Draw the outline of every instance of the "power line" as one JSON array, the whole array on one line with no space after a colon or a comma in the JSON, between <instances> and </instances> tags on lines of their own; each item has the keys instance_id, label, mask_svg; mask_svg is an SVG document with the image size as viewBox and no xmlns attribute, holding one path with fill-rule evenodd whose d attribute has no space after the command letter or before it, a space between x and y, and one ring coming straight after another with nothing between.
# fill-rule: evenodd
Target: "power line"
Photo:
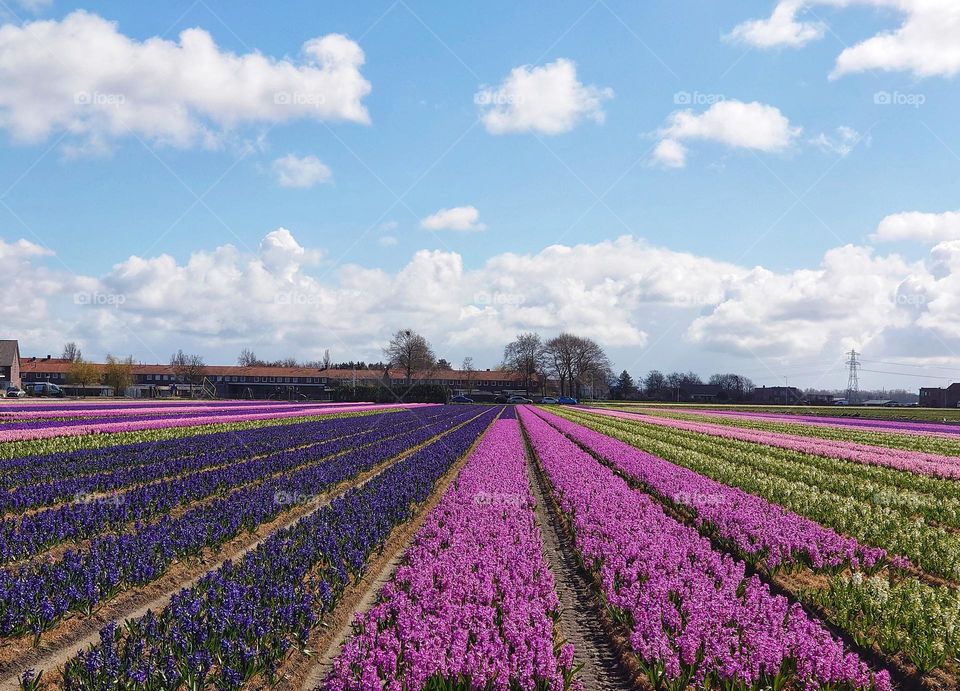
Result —
<instances>
[{"instance_id":1,"label":"power line","mask_svg":"<svg viewBox=\"0 0 960 691\"><path fill-rule=\"evenodd\" d=\"M927 375L879 370L865 369L861 368L860 371L874 373L893 375L915 378L935 379L942 381L949 378L941 376Z\"/></svg>"},{"instance_id":2,"label":"power line","mask_svg":"<svg viewBox=\"0 0 960 691\"><path fill-rule=\"evenodd\" d=\"M889 361L869 360L862 360L865 362L888 365L917 368L920 369L954 371L960 372L960 368L934 365L923 365Z\"/></svg>"}]
</instances>

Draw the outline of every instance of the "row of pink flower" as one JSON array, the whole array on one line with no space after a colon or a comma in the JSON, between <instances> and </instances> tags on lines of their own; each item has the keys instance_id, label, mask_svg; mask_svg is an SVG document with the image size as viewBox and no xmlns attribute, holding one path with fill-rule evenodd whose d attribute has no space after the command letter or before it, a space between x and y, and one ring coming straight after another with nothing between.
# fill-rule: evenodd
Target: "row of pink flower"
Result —
<instances>
[{"instance_id":1,"label":"row of pink flower","mask_svg":"<svg viewBox=\"0 0 960 691\"><path fill-rule=\"evenodd\" d=\"M846 418L816 415L807 415L784 413L749 412L728 410L659 408L650 409L650 413L665 412L724 418L724 417L762 422L781 422L833 428L923 436L933 436L957 440L960 435L960 425L931 422L888 420L860 418Z\"/></svg>"},{"instance_id":2,"label":"row of pink flower","mask_svg":"<svg viewBox=\"0 0 960 691\"><path fill-rule=\"evenodd\" d=\"M763 444L794 451L868 464L893 468L925 475L958 479L960 475L960 458L928 453L883 447L859 443L838 441L726 426L718 424L680 420L611 410L585 409L589 412L616 417L729 439Z\"/></svg>"},{"instance_id":3,"label":"row of pink flower","mask_svg":"<svg viewBox=\"0 0 960 691\"><path fill-rule=\"evenodd\" d=\"M98 423L94 420L87 424L62 427L45 427L33 429L0 430L0 442L19 441L66 436L137 431L156 429L230 423L353 412L408 408L433 404L405 404L374 404L363 406L353 406L347 409L337 406L322 405L288 408L266 412L257 411L236 413L232 412L185 418L176 418L166 417L153 419Z\"/></svg>"},{"instance_id":4,"label":"row of pink flower","mask_svg":"<svg viewBox=\"0 0 960 691\"><path fill-rule=\"evenodd\" d=\"M747 577L744 563L713 549L708 539L666 515L660 505L645 494L632 490L625 481L525 407L519 413L564 514L572 521L576 548L584 562L599 575L605 599L630 630L630 643L652 684L658 688L685 689L690 685L783 688L785 682L800 688L863 689L891 689L888 672L875 673L819 622L807 616L801 606L773 593L756 575Z\"/></svg>"},{"instance_id":5,"label":"row of pink flower","mask_svg":"<svg viewBox=\"0 0 960 691\"><path fill-rule=\"evenodd\" d=\"M191 402L187 404L159 404L115 403L109 406L60 407L54 406L45 406L41 409L35 409L11 411L4 409L0 410L0 418L4 422L56 418L86 418L126 416L167 415L206 412L212 413L222 412L253 411L258 410L265 411L318 404L314 403L258 402L243 401L236 402L225 402L207 403ZM324 403L324 406L350 408L361 404L349 403Z\"/></svg>"},{"instance_id":6,"label":"row of pink flower","mask_svg":"<svg viewBox=\"0 0 960 691\"><path fill-rule=\"evenodd\" d=\"M694 512L698 526L711 526L720 538L754 561L758 559L770 570L802 561L817 569L845 567L870 570L887 562L887 553L883 549L862 545L855 539L842 535L807 518L800 516L762 498L723 484L588 428L542 410L535 410L538 414L563 433L657 495ZM906 558L895 558L893 562L900 566L908 565Z\"/></svg>"},{"instance_id":7,"label":"row of pink flower","mask_svg":"<svg viewBox=\"0 0 960 691\"><path fill-rule=\"evenodd\" d=\"M541 552L541 535L534 518L534 503L525 469L524 446L516 419L496 421L474 451L455 483L451 486L421 528L392 580L385 585L374 608L355 620L355 632L335 662L326 687L329 691L400 689L415 691L426 687L488 689L563 689L572 671L573 647L568 643L557 649L554 643L554 619L560 608L552 577Z\"/></svg>"}]
</instances>

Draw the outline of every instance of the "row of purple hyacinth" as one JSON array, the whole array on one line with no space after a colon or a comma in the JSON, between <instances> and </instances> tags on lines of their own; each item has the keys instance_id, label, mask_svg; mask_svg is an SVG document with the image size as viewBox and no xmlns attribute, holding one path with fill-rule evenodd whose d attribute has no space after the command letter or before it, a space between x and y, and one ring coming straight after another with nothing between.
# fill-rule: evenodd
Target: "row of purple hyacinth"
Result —
<instances>
[{"instance_id":1,"label":"row of purple hyacinth","mask_svg":"<svg viewBox=\"0 0 960 691\"><path fill-rule=\"evenodd\" d=\"M541 550L541 534L534 517L534 502L527 476L523 440L515 418L496 421L473 452L466 466L417 534L392 580L381 591L377 604L354 622L355 633L337 658L325 688L329 691L390 688L419 689L439 687L451 688L458 679L462 688L507 690L513 688L561 691L572 684L573 645L555 643L555 626L560 604Z\"/></svg>"},{"instance_id":2,"label":"row of purple hyacinth","mask_svg":"<svg viewBox=\"0 0 960 691\"><path fill-rule=\"evenodd\" d=\"M357 489L351 491L287 529L280 530L237 563L228 563L203 578L197 585L178 594L162 612L127 623L123 630L112 624L102 630L100 643L74 657L63 670L63 687L69 691L111 691L130 688L200 688L239 689L256 676L268 683L276 680L277 665L291 648L305 648L310 632L336 604L345 588L362 573L369 556L384 545L393 529L410 518L413 506L427 499L439 478L461 457L492 420L496 409L488 409L468 424L417 451Z\"/></svg>"},{"instance_id":3,"label":"row of purple hyacinth","mask_svg":"<svg viewBox=\"0 0 960 691\"><path fill-rule=\"evenodd\" d=\"M891 686L887 671L874 672L821 624L807 616L801 606L773 594L757 576L747 577L745 564L717 551L693 529L667 516L659 504L646 495L631 489L626 482L528 409L522 408L519 413L561 508L572 524L576 550L601 581L603 594L613 614L629 629L631 646L651 683L659 688L685 689L690 685L759 688L767 685L782 689L787 683L806 688L890 690Z\"/></svg>"},{"instance_id":4,"label":"row of purple hyacinth","mask_svg":"<svg viewBox=\"0 0 960 691\"><path fill-rule=\"evenodd\" d=\"M85 549L67 552L59 561L34 563L15 570L0 570L0 635L39 634L52 626L68 611L86 612L129 587L141 586L160 577L175 559L200 555L205 549L215 549L244 530L252 531L290 508L313 502L318 494L415 446L424 443L478 415L477 410L448 409L446 415L417 429L397 435L389 426L372 432L381 438L357 449L347 441L345 453L320 463L307 462L300 468L266 479L192 508L176 518L166 516L154 523L135 525L127 532L96 537ZM310 449L290 452L296 459Z\"/></svg>"},{"instance_id":5,"label":"row of purple hyacinth","mask_svg":"<svg viewBox=\"0 0 960 691\"><path fill-rule=\"evenodd\" d=\"M27 484L19 484L7 491L0 491L0 513L19 512L71 500L83 503L97 493L111 492L135 485L167 479L293 448L334 440L333 433L343 436L357 435L384 425L421 421L437 414L432 408L416 413L409 413L389 422L379 415L324 419L287 426L273 427L234 433L195 436L186 444L167 442L154 444L145 442L128 449L123 447L115 452L114 456L122 455L128 462L120 463L114 458L110 468L100 472L72 475L70 466L60 460L62 454L52 454L46 457L46 466L67 465L63 472L57 473L52 470L47 481L35 480ZM125 502L124 497L114 496L110 500Z\"/></svg>"},{"instance_id":6,"label":"row of purple hyacinth","mask_svg":"<svg viewBox=\"0 0 960 691\"><path fill-rule=\"evenodd\" d=\"M251 457L245 449L232 449L221 455L212 468L134 487L126 491L88 498L15 517L0 519L0 562L7 563L32 556L52 546L89 538L120 528L135 520L144 521L166 514L175 508L282 472L288 472L333 454L382 439L384 432L391 434L422 428L424 422L414 418L398 427L376 428L360 437L345 436L357 427L354 419L340 420L328 427L325 433L332 440L303 448L296 448L263 457Z\"/></svg>"},{"instance_id":7,"label":"row of purple hyacinth","mask_svg":"<svg viewBox=\"0 0 960 691\"><path fill-rule=\"evenodd\" d=\"M871 571L881 568L889 562L886 550L865 545L759 497L720 483L627 444L543 410L534 411L557 429L657 496L694 513L698 527L706 528L737 553L752 563L771 571L804 563L816 570L836 571L844 568ZM893 558L897 566L905 567L909 562L903 558Z\"/></svg>"}]
</instances>

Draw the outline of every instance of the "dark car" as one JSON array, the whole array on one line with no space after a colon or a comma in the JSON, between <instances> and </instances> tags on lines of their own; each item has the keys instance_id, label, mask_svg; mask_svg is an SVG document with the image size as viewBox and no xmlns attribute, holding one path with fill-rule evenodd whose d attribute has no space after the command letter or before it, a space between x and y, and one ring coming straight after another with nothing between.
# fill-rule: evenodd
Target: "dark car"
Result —
<instances>
[{"instance_id":1,"label":"dark car","mask_svg":"<svg viewBox=\"0 0 960 691\"><path fill-rule=\"evenodd\" d=\"M30 395L34 396L49 397L56 397L60 398L64 397L64 393L62 389L54 383L42 382L41 383L31 384L29 391Z\"/></svg>"},{"instance_id":2,"label":"dark car","mask_svg":"<svg viewBox=\"0 0 960 691\"><path fill-rule=\"evenodd\" d=\"M578 404L577 399L572 397L566 396L562 396L558 398L559 404L574 405Z\"/></svg>"},{"instance_id":3,"label":"dark car","mask_svg":"<svg viewBox=\"0 0 960 691\"><path fill-rule=\"evenodd\" d=\"M494 400L494 403L500 403L500 404L508 402L508 398L506 396L502 395L497 395Z\"/></svg>"},{"instance_id":4,"label":"dark car","mask_svg":"<svg viewBox=\"0 0 960 691\"><path fill-rule=\"evenodd\" d=\"M464 395L458 395L450 398L450 403L474 403L473 399L470 398Z\"/></svg>"},{"instance_id":5,"label":"dark car","mask_svg":"<svg viewBox=\"0 0 960 691\"><path fill-rule=\"evenodd\" d=\"M5 397L18 398L26 396L26 392L19 388L15 386L9 386L5 391Z\"/></svg>"}]
</instances>

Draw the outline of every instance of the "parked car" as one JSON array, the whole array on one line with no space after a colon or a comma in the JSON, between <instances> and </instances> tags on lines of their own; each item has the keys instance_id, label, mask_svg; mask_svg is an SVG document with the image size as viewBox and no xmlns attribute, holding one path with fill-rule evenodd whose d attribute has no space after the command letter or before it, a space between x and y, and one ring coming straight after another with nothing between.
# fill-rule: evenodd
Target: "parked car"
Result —
<instances>
[{"instance_id":1,"label":"parked car","mask_svg":"<svg viewBox=\"0 0 960 691\"><path fill-rule=\"evenodd\" d=\"M578 404L578 400L575 398L567 396L561 396L558 400L558 404L573 405Z\"/></svg>"},{"instance_id":2,"label":"parked car","mask_svg":"<svg viewBox=\"0 0 960 691\"><path fill-rule=\"evenodd\" d=\"M507 401L507 403L514 404L527 404L533 402L531 399L520 396L511 396Z\"/></svg>"},{"instance_id":3,"label":"parked car","mask_svg":"<svg viewBox=\"0 0 960 691\"><path fill-rule=\"evenodd\" d=\"M540 402L543 404L558 404L560 400L554 397L543 397Z\"/></svg>"},{"instance_id":4,"label":"parked car","mask_svg":"<svg viewBox=\"0 0 960 691\"><path fill-rule=\"evenodd\" d=\"M64 397L64 392L58 385L47 382L40 382L42 383L31 384L29 390L30 395L34 396L49 397L56 397L60 398Z\"/></svg>"},{"instance_id":5,"label":"parked car","mask_svg":"<svg viewBox=\"0 0 960 691\"><path fill-rule=\"evenodd\" d=\"M470 398L464 395L458 395L450 398L450 403L474 403L473 399Z\"/></svg>"},{"instance_id":6,"label":"parked car","mask_svg":"<svg viewBox=\"0 0 960 691\"><path fill-rule=\"evenodd\" d=\"M8 386L5 391L5 396L13 398L20 398L26 396L26 392L23 390L15 386Z\"/></svg>"},{"instance_id":7,"label":"parked car","mask_svg":"<svg viewBox=\"0 0 960 691\"><path fill-rule=\"evenodd\" d=\"M500 404L508 402L508 398L506 396L502 395L497 395L494 400L494 403L500 403Z\"/></svg>"}]
</instances>

